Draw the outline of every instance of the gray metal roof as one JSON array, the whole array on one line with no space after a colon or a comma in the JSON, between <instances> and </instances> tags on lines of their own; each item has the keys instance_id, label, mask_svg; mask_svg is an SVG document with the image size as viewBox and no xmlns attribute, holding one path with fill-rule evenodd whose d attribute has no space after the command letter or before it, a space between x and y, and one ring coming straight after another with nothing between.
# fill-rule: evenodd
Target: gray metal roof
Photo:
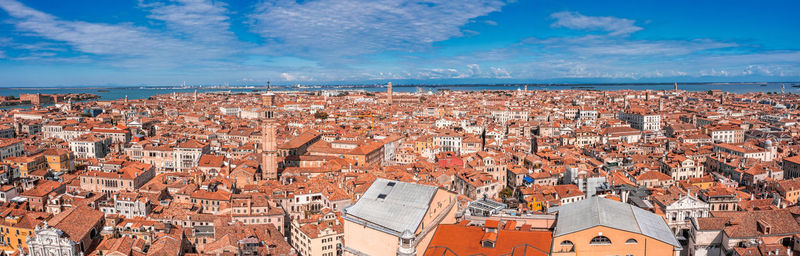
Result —
<instances>
[{"instance_id":1,"label":"gray metal roof","mask_svg":"<svg viewBox=\"0 0 800 256\"><path fill-rule=\"evenodd\" d=\"M550 212L558 211L557 225L555 229L554 236L560 236L583 230L597 226L603 226L630 232L641 234L680 248L680 245L665 222L663 218L655 214L631 205L613 200L597 197L590 197L590 198L558 207L551 208Z\"/></svg>"},{"instance_id":2,"label":"gray metal roof","mask_svg":"<svg viewBox=\"0 0 800 256\"><path fill-rule=\"evenodd\" d=\"M344 210L347 215L360 219L387 229L398 235L405 230L409 230L415 232L428 209L430 203L438 188L433 186L402 182L384 179L377 179L357 202Z\"/></svg>"},{"instance_id":3,"label":"gray metal roof","mask_svg":"<svg viewBox=\"0 0 800 256\"><path fill-rule=\"evenodd\" d=\"M481 199L469 202L468 207L475 208L486 211L495 211L503 209L507 207L507 205L503 203L498 202L488 199Z\"/></svg>"}]
</instances>

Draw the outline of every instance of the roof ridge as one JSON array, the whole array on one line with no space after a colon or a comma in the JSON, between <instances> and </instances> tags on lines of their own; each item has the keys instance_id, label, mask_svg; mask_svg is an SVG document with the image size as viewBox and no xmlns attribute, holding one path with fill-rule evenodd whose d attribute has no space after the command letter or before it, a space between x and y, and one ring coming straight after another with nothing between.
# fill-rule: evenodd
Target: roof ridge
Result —
<instances>
[{"instance_id":1,"label":"roof ridge","mask_svg":"<svg viewBox=\"0 0 800 256\"><path fill-rule=\"evenodd\" d=\"M644 235L644 233L642 230L641 224L640 224L637 216L634 212L633 205L629 204L626 204L631 212L631 216L632 215L637 228L638 228L639 232L637 233Z\"/></svg>"},{"instance_id":2,"label":"roof ridge","mask_svg":"<svg viewBox=\"0 0 800 256\"><path fill-rule=\"evenodd\" d=\"M591 216L595 218L594 224L595 223L602 223L601 213L602 207L600 207L600 200L595 196L590 197L596 202L591 202L589 203L593 203L596 208L596 215L595 213L594 216Z\"/></svg>"}]
</instances>

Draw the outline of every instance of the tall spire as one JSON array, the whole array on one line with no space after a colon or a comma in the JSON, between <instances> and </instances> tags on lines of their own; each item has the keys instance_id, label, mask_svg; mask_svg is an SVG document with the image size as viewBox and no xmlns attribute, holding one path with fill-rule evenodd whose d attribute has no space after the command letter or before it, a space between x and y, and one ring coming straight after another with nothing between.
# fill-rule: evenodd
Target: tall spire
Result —
<instances>
[{"instance_id":1,"label":"tall spire","mask_svg":"<svg viewBox=\"0 0 800 256\"><path fill-rule=\"evenodd\" d=\"M785 84L782 84L781 89L781 93L784 94L785 94Z\"/></svg>"},{"instance_id":2,"label":"tall spire","mask_svg":"<svg viewBox=\"0 0 800 256\"><path fill-rule=\"evenodd\" d=\"M678 85L676 81L674 84L674 90L677 91L678 89Z\"/></svg>"}]
</instances>

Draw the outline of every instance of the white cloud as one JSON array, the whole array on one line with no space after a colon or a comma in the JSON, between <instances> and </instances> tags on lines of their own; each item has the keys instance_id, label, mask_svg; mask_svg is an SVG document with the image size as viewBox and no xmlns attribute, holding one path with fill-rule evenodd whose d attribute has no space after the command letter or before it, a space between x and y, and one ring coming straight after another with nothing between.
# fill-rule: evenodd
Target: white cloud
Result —
<instances>
[{"instance_id":1,"label":"white cloud","mask_svg":"<svg viewBox=\"0 0 800 256\"><path fill-rule=\"evenodd\" d=\"M449 1L437 0L421 3L404 0L321 0L308 1L278 0L256 3L252 14L239 14L228 9L227 4L212 0L177 0L169 1L139 0L139 8L147 13L146 26L135 23L104 23L65 19L28 7L15 0L0 0L0 8L9 14L3 19L16 28L15 34L0 38L0 58L40 63L44 61L83 66L88 70L99 66L116 68L115 73L147 74L147 81L175 77L195 76L202 80L256 83L280 80L288 82L357 81L397 79L464 79L468 81L495 79L619 78L634 79L686 76L692 77L709 76L727 77L750 76L800 76L800 50L770 51L760 47L710 39L664 40L638 39L626 36L641 30L646 23L623 18L586 16L576 12L560 12L550 15L553 27L587 31L581 35L566 37L530 38L493 49L484 49L481 45L437 51L433 43L478 34L464 26L483 28L497 23L481 17L500 10L508 2L503 0ZM234 14L248 17L250 29L265 39L263 43L242 42L230 29L238 20ZM9 37L18 35L43 39L15 42Z\"/></svg>"},{"instance_id":2,"label":"white cloud","mask_svg":"<svg viewBox=\"0 0 800 256\"><path fill-rule=\"evenodd\" d=\"M611 35L627 35L643 29L635 25L635 20L613 17L586 16L576 12L563 11L563 12L552 13L550 17L556 19L556 21L550 25L553 27L562 27L579 30L598 30L607 32Z\"/></svg>"},{"instance_id":3,"label":"white cloud","mask_svg":"<svg viewBox=\"0 0 800 256\"><path fill-rule=\"evenodd\" d=\"M511 78L511 74L506 69L502 68L494 67L490 67L490 69L492 73L493 78Z\"/></svg>"},{"instance_id":4,"label":"white cloud","mask_svg":"<svg viewBox=\"0 0 800 256\"><path fill-rule=\"evenodd\" d=\"M597 35L587 35L579 37L556 37L543 39L531 38L522 41L527 44L539 46L551 52L556 52L560 51L569 52L581 55L605 55L628 56L671 56L684 55L706 50L734 47L739 46L734 43L719 42L707 39L685 40L633 40L611 36Z\"/></svg>"},{"instance_id":5,"label":"white cloud","mask_svg":"<svg viewBox=\"0 0 800 256\"><path fill-rule=\"evenodd\" d=\"M411 72L402 71L395 73L390 72L377 75L366 75L370 73L365 73L365 77L369 77L373 79L418 79L422 80L429 79L485 79L494 78L503 79L512 78L511 73L505 68L501 67L491 66L488 70L484 70L477 64L469 64L462 67L450 67L444 68L440 67L432 68L418 68Z\"/></svg>"},{"instance_id":6,"label":"white cloud","mask_svg":"<svg viewBox=\"0 0 800 256\"><path fill-rule=\"evenodd\" d=\"M9 21L20 31L36 36L64 43L70 47L80 52L98 55L100 60L105 60L112 65L141 67L146 66L155 68L176 66L188 63L213 62L219 58L230 56L233 50L219 45L198 40L185 39L180 36L126 23L113 24L66 20L51 15L28 7L14 0L0 0L0 8L6 11L13 19ZM187 18L191 16L169 16L169 12L175 15L176 11L164 11L165 5L154 9L160 13L160 17L172 24L173 20L177 17ZM190 22L175 26L186 29L190 27ZM28 57L35 57L35 53Z\"/></svg>"},{"instance_id":7,"label":"white cloud","mask_svg":"<svg viewBox=\"0 0 800 256\"><path fill-rule=\"evenodd\" d=\"M146 17L156 20L163 21L171 31L176 31L194 40L231 43L237 42L234 34L229 30L230 26L230 19L225 4L219 1L203 0L177 0L167 4L159 2L149 4L141 1L139 5L147 9L152 13Z\"/></svg>"},{"instance_id":8,"label":"white cloud","mask_svg":"<svg viewBox=\"0 0 800 256\"><path fill-rule=\"evenodd\" d=\"M469 71L469 76L479 76L482 72L480 66L477 64L468 64L467 67Z\"/></svg>"},{"instance_id":9,"label":"white cloud","mask_svg":"<svg viewBox=\"0 0 800 256\"><path fill-rule=\"evenodd\" d=\"M3 48L9 45L11 41L11 39L10 38L0 37L0 47L4 47ZM0 59L8 57L7 56L4 50L0 49Z\"/></svg>"},{"instance_id":10,"label":"white cloud","mask_svg":"<svg viewBox=\"0 0 800 256\"><path fill-rule=\"evenodd\" d=\"M297 82L297 81L301 82L305 82L314 81L314 79L305 75L293 73L287 73L285 72L280 74L281 78L286 81L291 82Z\"/></svg>"},{"instance_id":11,"label":"white cloud","mask_svg":"<svg viewBox=\"0 0 800 256\"><path fill-rule=\"evenodd\" d=\"M389 51L414 51L429 48L432 43L465 35L461 27L473 19L499 10L505 3L499 0L453 1L449 0L433 0L422 3L414 1L402 0L322 0L301 2L284 0L260 4L253 16L253 30L269 40L282 46L283 50L302 55L319 56L354 56Z\"/></svg>"},{"instance_id":12,"label":"white cloud","mask_svg":"<svg viewBox=\"0 0 800 256\"><path fill-rule=\"evenodd\" d=\"M296 79L295 76L292 75L288 73L281 73L281 76L284 80L289 81L294 81Z\"/></svg>"},{"instance_id":13,"label":"white cloud","mask_svg":"<svg viewBox=\"0 0 800 256\"><path fill-rule=\"evenodd\" d=\"M730 73L726 70L724 69L712 68L709 70L702 70L699 72L700 76L728 76L729 74Z\"/></svg>"}]
</instances>

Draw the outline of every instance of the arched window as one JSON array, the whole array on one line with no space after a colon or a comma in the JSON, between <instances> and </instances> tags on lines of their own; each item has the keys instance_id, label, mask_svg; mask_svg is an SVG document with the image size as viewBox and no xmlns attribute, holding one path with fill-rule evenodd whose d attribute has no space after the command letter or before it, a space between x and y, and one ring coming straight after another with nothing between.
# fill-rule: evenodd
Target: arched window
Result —
<instances>
[{"instance_id":1,"label":"arched window","mask_svg":"<svg viewBox=\"0 0 800 256\"><path fill-rule=\"evenodd\" d=\"M590 242L590 245L610 245L611 243L610 239L604 236L597 236L593 238L592 238Z\"/></svg>"},{"instance_id":2,"label":"arched window","mask_svg":"<svg viewBox=\"0 0 800 256\"><path fill-rule=\"evenodd\" d=\"M561 249L560 253L561 252L574 252L574 243L569 240L565 240L560 243Z\"/></svg>"},{"instance_id":3,"label":"arched window","mask_svg":"<svg viewBox=\"0 0 800 256\"><path fill-rule=\"evenodd\" d=\"M631 238L627 240L626 239L626 244L637 244L638 242L638 241L632 238Z\"/></svg>"}]
</instances>

